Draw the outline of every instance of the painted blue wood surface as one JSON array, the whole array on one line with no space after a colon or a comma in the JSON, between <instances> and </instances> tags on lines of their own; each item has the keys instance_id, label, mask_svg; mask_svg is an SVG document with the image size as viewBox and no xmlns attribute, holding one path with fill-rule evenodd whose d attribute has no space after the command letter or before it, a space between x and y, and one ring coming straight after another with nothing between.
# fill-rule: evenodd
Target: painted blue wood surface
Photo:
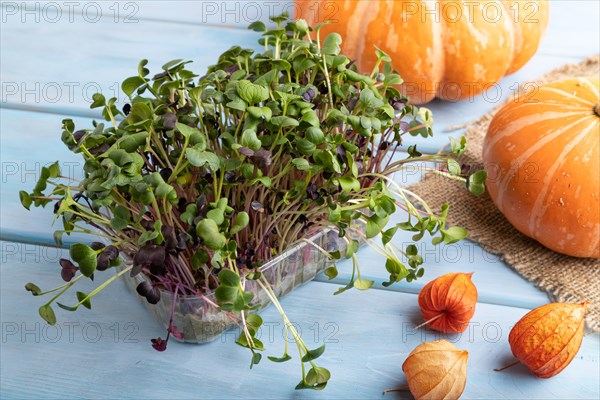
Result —
<instances>
[{"instance_id":1,"label":"painted blue wood surface","mask_svg":"<svg viewBox=\"0 0 600 400\"><path fill-rule=\"evenodd\" d=\"M191 2L180 2L179 7L191 7L187 13L176 6L170 13L165 12L165 21L139 17L133 24L107 17L91 24L79 13L74 13L72 23L64 13L56 22L51 22L55 17L49 8L46 17L39 20L18 14L6 16L0 41L3 57L3 66L0 76L3 82L3 93L0 104L4 108L23 109L71 115L98 117L99 111L89 109L91 95L99 89L107 96L117 96L119 106L126 102L126 96L119 91L118 82L134 74L139 60L147 57L151 71L156 71L164 62L176 58L193 59L195 68L200 71L212 64L220 53L235 44L258 50L257 40L259 35L245 29L198 24L173 24L167 16L186 14L190 19L201 18L202 2ZM598 23L594 19L598 14L598 3L591 1L557 1L552 8L551 21L558 20L556 29L551 25L539 53L520 71L503 79L496 87L487 93L459 103L435 102L428 105L434 113L437 140L415 138L413 142L426 151L434 151L448 143L448 135L458 136L464 131L444 132L447 127L460 125L473 120L502 102L521 83L568 62L575 62L598 51ZM158 10L157 2L140 2L140 9ZM22 54L30 54L30 62L23 62Z\"/></svg>"},{"instance_id":2,"label":"painted blue wood surface","mask_svg":"<svg viewBox=\"0 0 600 400\"><path fill-rule=\"evenodd\" d=\"M469 379L464 398L599 398L599 335L587 335L574 363L559 376L549 380L536 379L521 366L498 374L491 371L511 359L506 339L510 327L529 309L548 301L547 297L499 261L470 242L444 248L424 247L427 276L421 281L396 285L384 291L380 285L367 292L352 291L336 297L331 294L348 276L349 262L339 263L340 276L332 283L323 276L282 300L291 320L301 325L306 343L318 345L337 328L322 362L333 372L333 381L323 394L292 391L300 376L295 363L276 365L265 360L251 371L247 352L233 344L233 333L210 345L196 346L172 343L163 355L149 348L149 339L165 334L119 281L95 300L93 309L72 313L57 311L62 334L53 344L56 330L45 325L36 314L41 301L22 290L23 283L33 280L48 288L59 281L57 261L61 250L27 244L51 242L51 210L27 212L18 203L17 191L23 187L33 187L38 168L59 158L63 164L80 161L59 142L61 118L74 115L77 124L90 124L97 112L88 109L89 97L97 85L110 96L116 82L134 73L139 59L149 58L154 69L172 58L192 58L198 72L215 61L216 56L233 44L254 48L257 35L244 29L247 21L232 22L223 16L223 1L215 14L207 13L207 1L156 2L138 1L137 23L124 23L126 2L119 3L120 18L116 23L110 16L112 2L101 2L103 18L95 23L86 22L79 13L71 23L63 16L59 22L35 21L32 16L6 15L7 2L2 3L1 48L0 153L2 169L0 199L0 239L12 240L0 242L0 288L2 335L0 358L0 398L146 397L151 398L230 398L235 397L280 398L284 397L379 398L382 390L404 384L400 366L408 353L420 342L440 338L427 329L416 335L410 328L419 322L415 295L428 280L450 271L473 272L480 297L472 333L457 340L457 346L470 351ZM463 131L443 132L444 127L470 122L497 105L518 83L538 76L566 62L574 62L599 51L598 1L552 1L550 26L538 54L520 71L500 82L501 97L492 92L461 103L434 102L427 106L435 112L436 139L416 141L423 150L434 150L446 144L448 135L459 136ZM359 252L363 277L382 282L386 274L382 258L366 247ZM270 356L282 350L281 330L275 330L276 338L267 341ZM263 314L266 322L281 323L274 309L269 307ZM132 327L140 328L133 337L138 343L126 343L124 335L132 333ZM407 243L409 235L399 233L396 242ZM98 325L103 337L93 343ZM73 330L73 341L68 337L69 325ZM36 95L23 92L37 87ZM58 99L52 88L62 89ZM405 176L405 184L417 177ZM275 4L284 8L289 0ZM72 99L68 87L74 87Z\"/></svg>"},{"instance_id":3,"label":"painted blue wood surface","mask_svg":"<svg viewBox=\"0 0 600 400\"><path fill-rule=\"evenodd\" d=\"M203 345L193 345L170 342L166 352L159 353L150 348L149 339L165 334L119 280L93 300L92 309L72 313L57 309L58 328L48 326L35 315L41 301L22 290L23 283L35 277L35 281L47 288L59 283L56 261L61 255L59 250L7 242L0 242L3 258L0 296L2 301L2 350L0 360L2 398L291 398L324 398L347 399L370 398L402 398L401 394L382 395L382 390L405 385L401 366L408 353L421 342L446 338L469 352L468 380L463 399L493 398L498 399L598 398L599 344L597 334L585 337L579 355L562 374L547 380L537 379L521 365L500 373L492 370L513 360L506 340L510 327L529 310L479 303L471 327L465 334L447 336L427 330L414 331L413 327L420 321L416 295L378 290L363 292L351 291L333 297L331 284L312 282L296 290L281 301L292 323L297 324L308 347L316 347L325 342L328 348L318 363L331 370L333 379L324 392L295 392L293 388L299 379L299 365L294 361L278 364L265 360L249 370L249 353L233 343L238 333L228 332L215 342ZM267 348L265 355L279 355L283 350L282 324L274 307L269 307L261 315L269 328L260 332ZM89 292L92 286L87 283L80 289Z\"/></svg>"}]
</instances>

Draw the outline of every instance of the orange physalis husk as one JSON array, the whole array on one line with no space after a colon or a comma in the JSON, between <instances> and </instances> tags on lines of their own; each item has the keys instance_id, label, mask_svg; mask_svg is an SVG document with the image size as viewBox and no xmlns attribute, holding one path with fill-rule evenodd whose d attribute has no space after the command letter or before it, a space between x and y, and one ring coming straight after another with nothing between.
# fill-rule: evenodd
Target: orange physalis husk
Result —
<instances>
[{"instance_id":1,"label":"orange physalis husk","mask_svg":"<svg viewBox=\"0 0 600 400\"><path fill-rule=\"evenodd\" d=\"M418 295L418 302L421 309L421 314L427 325L432 329L446 333L451 333L464 332L467 328L470 321L474 314L478 295L477 290L471 279L472 273L467 274L463 273L448 273L433 280L425 285Z\"/></svg>"},{"instance_id":2,"label":"orange physalis husk","mask_svg":"<svg viewBox=\"0 0 600 400\"><path fill-rule=\"evenodd\" d=\"M425 399L459 399L466 385L466 372L468 356L468 351L458 349L452 344L444 339L439 341L427 342L416 347L409 355L403 364L402 368L407 380L410 391L416 400Z\"/></svg>"},{"instance_id":3,"label":"orange physalis husk","mask_svg":"<svg viewBox=\"0 0 600 400\"><path fill-rule=\"evenodd\" d=\"M587 302L578 304L570 303L550 303L537 308L531 311L518 321L509 334L509 342L513 355L539 378L549 378L556 375L569 365L579 350L584 334L584 316L587 309Z\"/></svg>"}]
</instances>

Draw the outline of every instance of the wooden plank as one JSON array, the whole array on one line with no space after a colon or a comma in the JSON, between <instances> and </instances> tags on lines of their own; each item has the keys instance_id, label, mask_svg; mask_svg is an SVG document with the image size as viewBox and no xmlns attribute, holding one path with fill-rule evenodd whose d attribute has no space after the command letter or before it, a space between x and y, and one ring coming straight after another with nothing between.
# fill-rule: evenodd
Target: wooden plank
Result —
<instances>
[{"instance_id":1,"label":"wooden plank","mask_svg":"<svg viewBox=\"0 0 600 400\"><path fill-rule=\"evenodd\" d=\"M17 15L9 17L3 25L0 43L2 50L2 106L20 109L50 110L59 114L69 114L98 116L97 110L88 110L92 94L100 90L106 97L117 97L119 106L126 102L127 98L120 90L120 81L137 73L138 62L145 58L149 60L148 68L154 73L161 72L160 66L167 61L180 58L194 61L194 67L199 73L217 61L218 56L233 45L256 48L259 34L246 30L184 25L144 20L131 23L104 18L92 23L80 14L74 14L72 22L64 15L55 22L50 22L53 15L50 9L48 17L35 20L36 15L22 18Z\"/></svg>"},{"instance_id":2,"label":"wooden plank","mask_svg":"<svg viewBox=\"0 0 600 400\"><path fill-rule=\"evenodd\" d=\"M442 245L434 246L430 240L427 236L415 244L424 260L422 267L426 270L424 277L409 283L405 281L396 283L386 288L381 283L389 281L389 274L385 268L385 258L367 245L363 246L357 254L361 275L365 279L373 280L377 288L387 290L418 294L426 283L446 273L455 272L473 273L472 279L478 289L480 302L527 308L534 308L548 302L548 297L546 293L536 288L534 284L525 280L496 256L485 251L475 243L468 240L449 245ZM337 262L338 276L330 281L326 275L322 274L317 277L317 281L330 282L345 286L350 280L352 273L352 260L342 260ZM414 243L411 238L414 233L399 230L394 237L393 243L401 249L405 249L407 245ZM400 210L390 219L390 225L408 220L405 212Z\"/></svg>"},{"instance_id":3,"label":"wooden plank","mask_svg":"<svg viewBox=\"0 0 600 400\"><path fill-rule=\"evenodd\" d=\"M578 0L555 0L550 2L550 20L549 27L539 49L539 54L578 57L578 58L585 57L598 53L600 46L600 24L598 24L598 18L600 14L600 3L596 1ZM571 38L580 38L574 42Z\"/></svg>"},{"instance_id":4,"label":"wooden plank","mask_svg":"<svg viewBox=\"0 0 600 400\"><path fill-rule=\"evenodd\" d=\"M252 22L259 20L269 23L268 18L286 11L293 15L302 8L303 13L311 12L313 4L310 0L296 3L292 0L270 1L265 0L249 1L178 0L169 2L168 11L162 2L150 0L101 2L90 5L83 3L72 4L43 0L25 6L20 2L6 1L2 3L2 12L6 20L15 19L36 19L36 6L39 21L54 21L57 17L54 13L56 6L60 8L60 19L85 16L91 21L99 17L111 21L120 21L124 23L137 23L141 21L151 21L175 23L181 25L244 29ZM550 7L550 26L539 50L539 54L578 57L585 57L600 46L600 28L597 23L597 18L600 12L599 3L587 0L552 0ZM523 10L521 15L515 14L513 10L509 11L511 18L535 19L536 10L532 7ZM488 19L493 20L493 8ZM587 40L572 40L583 37Z\"/></svg>"},{"instance_id":5,"label":"wooden plank","mask_svg":"<svg viewBox=\"0 0 600 400\"><path fill-rule=\"evenodd\" d=\"M11 18L20 19L34 18L39 14L38 20L53 21L64 18L84 17L91 22L97 19L103 19L125 23L136 23L141 20L174 23L181 25L216 27L234 29L246 29L248 25L255 21L264 21L270 26L276 26L268 19L284 12L294 15L296 8L293 0L275 1L247 1L177 0L169 1L167 9L164 2L150 0L99 2L80 2L72 3L43 0L28 4L23 2L7 1L2 2L2 11L6 20ZM308 3L307 7L312 5Z\"/></svg>"},{"instance_id":6,"label":"wooden plank","mask_svg":"<svg viewBox=\"0 0 600 400\"><path fill-rule=\"evenodd\" d=\"M500 373L491 370L512 361L507 339L509 328L528 310L479 303L469 331L463 335L445 336L426 330L416 332L412 329L420 319L415 295L378 290L351 291L335 297L331 295L332 284L312 282L296 290L282 301L290 319L298 325L308 346L314 348L327 341L327 350L318 362L332 371L332 381L324 392L294 392L293 388L299 379L299 366L293 361L282 364L271 363L265 357L259 365L249 370L249 353L234 344L235 333L229 332L217 341L204 345L171 343L164 354L150 349L149 339L165 334L119 280L94 299L92 310L82 310L75 313L57 309L58 328L48 327L36 314L42 300L23 291L23 283L32 280L43 284L45 288L60 283L55 262L61 256L53 249L2 242L1 314L3 342L0 357L0 392L3 398L240 398L286 398L294 396L305 398L379 398L383 390L405 384L401 366L408 353L421 342L446 338L455 342L456 346L469 351L468 382L463 398L541 399L546 398L598 398L600 394L598 385L600 340L597 334L586 336L578 355L564 372L552 379L542 380L534 377L521 365ZM265 355L279 355L283 347L280 318L272 306L262 313L263 318L272 328L260 332L268 349ZM89 291L91 286L86 283L80 290Z\"/></svg>"},{"instance_id":7,"label":"wooden plank","mask_svg":"<svg viewBox=\"0 0 600 400\"><path fill-rule=\"evenodd\" d=\"M0 219L2 223L0 230L0 239L4 239L53 244L53 230L51 224L54 217L52 206L43 209L31 207L29 212L21 205L18 194L20 190L31 191L39 178L42 168L58 160L64 175L78 179L82 177L83 161L79 156L70 152L60 139L62 117L58 115L26 112L13 110L0 109L0 158L2 191L0 193ZM91 125L91 119L75 118L75 123ZM86 239L82 237L73 235L73 239ZM60 227L60 220L56 228Z\"/></svg>"},{"instance_id":8,"label":"wooden plank","mask_svg":"<svg viewBox=\"0 0 600 400\"><path fill-rule=\"evenodd\" d=\"M118 82L135 73L137 62L143 58L149 58L152 71L156 71L163 62L175 58L194 59L196 70L201 71L214 62L221 52L235 44L256 49L257 34L249 31L200 25L194 26L149 20L141 18L135 23L116 22L110 18L103 18L94 24L76 12L71 23L65 14L55 23L50 23L52 16L50 9L37 23L34 15L8 15L0 41L3 51L3 67L1 72L3 95L0 104L3 108L34 110L69 115L98 117L98 110L88 110L92 93L98 89L108 96L118 96L120 106L128 99L119 91ZM575 62L598 50L597 35L592 34L595 24L580 23L578 17L592 18L598 5L594 2L577 2L572 6L558 1L552 8L553 18L540 52L520 71L504 79L486 93L457 103L435 101L426 106L434 111L435 122L435 139L411 138L410 142L416 144L425 151L434 151L448 143L448 136L461 136L463 129L450 133L444 131L447 127L460 125L478 118L508 97L518 84L538 76L568 62ZM176 13L177 7L187 7L188 2L176 3L172 15L194 15L194 8L202 3L193 3L189 13ZM139 5L154 10L161 9L157 2ZM36 59L26 62L34 54Z\"/></svg>"}]
</instances>

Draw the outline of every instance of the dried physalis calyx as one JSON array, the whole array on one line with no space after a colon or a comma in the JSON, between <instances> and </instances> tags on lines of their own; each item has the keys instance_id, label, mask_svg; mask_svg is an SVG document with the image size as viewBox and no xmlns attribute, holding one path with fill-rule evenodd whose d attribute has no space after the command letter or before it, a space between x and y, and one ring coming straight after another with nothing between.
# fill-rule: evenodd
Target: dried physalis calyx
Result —
<instances>
[{"instance_id":1,"label":"dried physalis calyx","mask_svg":"<svg viewBox=\"0 0 600 400\"><path fill-rule=\"evenodd\" d=\"M520 319L510 332L509 341L513 355L539 378L549 378L556 375L569 365L579 350L584 334L584 316L587 309L587 302L578 304L570 303L553 303L544 305L533 310Z\"/></svg>"},{"instance_id":2,"label":"dried physalis calyx","mask_svg":"<svg viewBox=\"0 0 600 400\"><path fill-rule=\"evenodd\" d=\"M471 280L472 274L458 273L449 273L435 279L424 286L420 292L418 298L418 302L421 309L421 315L425 321L421 326L426 324L432 329L443 332L448 333L464 332L467 328L470 321L474 314L478 296L476 287Z\"/></svg>"},{"instance_id":3,"label":"dried physalis calyx","mask_svg":"<svg viewBox=\"0 0 600 400\"><path fill-rule=\"evenodd\" d=\"M439 341L427 342L416 347L409 355L403 364L402 368L407 380L410 391L416 400L425 399L458 399L463 392L466 382L466 372L468 356L468 351L458 349L452 344L444 339Z\"/></svg>"}]
</instances>

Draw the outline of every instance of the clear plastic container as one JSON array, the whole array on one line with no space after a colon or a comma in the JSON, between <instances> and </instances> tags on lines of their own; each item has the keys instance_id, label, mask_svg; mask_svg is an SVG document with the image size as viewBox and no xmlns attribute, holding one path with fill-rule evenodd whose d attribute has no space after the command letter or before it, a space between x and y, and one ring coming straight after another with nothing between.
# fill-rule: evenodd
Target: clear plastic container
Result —
<instances>
[{"instance_id":1,"label":"clear plastic container","mask_svg":"<svg viewBox=\"0 0 600 400\"><path fill-rule=\"evenodd\" d=\"M317 246L329 252L339 251L343 253L346 247L346 242L338 236L337 232L333 230L327 230L314 236L308 240L316 245L302 241L266 263L261 267L261 271L270 284L277 298L281 298L289 293L295 288L309 281L331 264L331 260ZM218 338L222 332L235 324L235 317L219 309L214 293L209 293L203 296L177 296L173 317L173 325L183 333L183 342L196 343L202 343L209 342ZM147 279L143 274L137 274L134 278L128 274L123 274L124 279L128 287L142 302L150 312L166 329L169 325L171 314L173 294L162 290L160 300L157 304L153 305L137 294L136 287L143 281ZM258 304L257 312L269 305L270 301L263 289L254 281L246 280L245 289L254 293L253 305Z\"/></svg>"}]
</instances>

